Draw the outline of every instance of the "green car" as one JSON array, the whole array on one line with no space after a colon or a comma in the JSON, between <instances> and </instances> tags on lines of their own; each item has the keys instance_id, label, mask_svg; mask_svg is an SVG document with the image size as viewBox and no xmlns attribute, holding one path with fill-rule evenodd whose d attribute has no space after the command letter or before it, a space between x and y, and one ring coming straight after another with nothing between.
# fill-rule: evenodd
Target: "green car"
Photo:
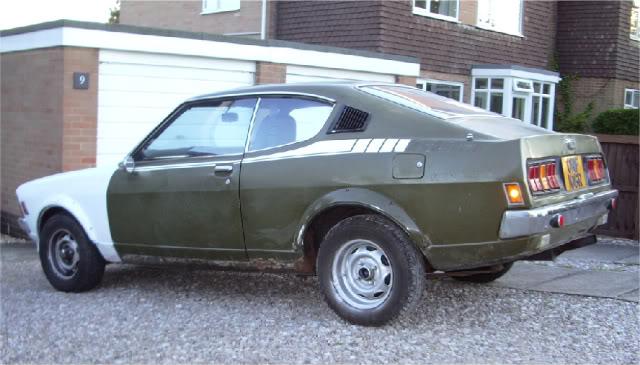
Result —
<instances>
[{"instance_id":1,"label":"green car","mask_svg":"<svg viewBox=\"0 0 640 365\"><path fill-rule=\"evenodd\" d=\"M379 326L414 308L424 292L426 273L441 272L461 280L486 283L503 275L514 261L545 253L552 253L594 242L593 229L606 222L609 210L614 208L617 191L612 189L601 148L595 136L556 133L403 85L337 82L256 86L192 98L175 109L118 165L55 175L25 183L16 190L23 211L22 226L36 242L44 272L56 290L79 292L95 287L103 276L105 264L145 255L220 260L233 267L290 270L318 275L320 288L330 307L351 323Z\"/></svg>"}]
</instances>

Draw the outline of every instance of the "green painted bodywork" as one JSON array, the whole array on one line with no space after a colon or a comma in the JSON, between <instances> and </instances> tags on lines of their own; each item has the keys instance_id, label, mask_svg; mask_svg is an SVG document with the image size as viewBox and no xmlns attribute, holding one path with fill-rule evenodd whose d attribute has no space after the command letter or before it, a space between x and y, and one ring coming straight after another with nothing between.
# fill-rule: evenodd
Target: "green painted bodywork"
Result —
<instances>
[{"instance_id":1,"label":"green painted bodywork","mask_svg":"<svg viewBox=\"0 0 640 365\"><path fill-rule=\"evenodd\" d=\"M107 203L112 237L120 254L140 254L236 260L269 258L292 260L303 256L303 236L314 217L332 207L344 205L365 207L384 215L398 224L422 251L433 268L447 270L480 266L541 251L540 236L500 241L498 234L503 212L508 208L503 189L504 182L520 182L526 203L517 210L569 200L588 191L610 190L609 184L572 193L565 192L538 199L527 192L525 176L527 159L586 153L602 153L595 137L571 134L576 141L576 150L569 151L563 135L498 116L474 116L444 120L387 101L359 90L351 83L260 86L200 97L206 99L222 97L228 94L252 94L307 93L335 100L334 109L321 133L308 140L263 151L249 152L238 156L209 158L211 163L232 162L234 171L227 177L212 176L213 166L152 171L137 171L139 167L176 164L193 161L136 162L136 171L129 173L121 169L113 176L108 189ZM300 156L291 151L301 151L319 141L371 139L409 139L409 143L403 152L353 153L345 152ZM327 134L345 104L368 112L371 117L364 132ZM558 245L580 236L595 225L595 221L558 229L551 236L551 245Z\"/></svg>"}]
</instances>

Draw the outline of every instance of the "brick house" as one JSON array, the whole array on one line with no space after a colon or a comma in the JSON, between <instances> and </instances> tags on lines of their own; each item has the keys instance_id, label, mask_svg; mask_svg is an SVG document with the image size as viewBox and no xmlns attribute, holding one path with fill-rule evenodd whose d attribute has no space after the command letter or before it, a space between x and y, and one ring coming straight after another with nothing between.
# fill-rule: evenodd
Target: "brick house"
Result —
<instances>
[{"instance_id":1,"label":"brick house","mask_svg":"<svg viewBox=\"0 0 640 365\"><path fill-rule=\"evenodd\" d=\"M561 75L571 75L572 97L575 111L581 111L590 102L594 102L594 113L613 108L638 107L639 89L638 9L639 1L585 1L473 0L333 1L218 0L153 2L122 0L120 23L204 32L210 32L276 39L412 56L421 59L421 71L416 86L509 116L552 129L556 87Z\"/></svg>"},{"instance_id":2,"label":"brick house","mask_svg":"<svg viewBox=\"0 0 640 365\"><path fill-rule=\"evenodd\" d=\"M117 166L124 156L180 103L193 96L254 84L298 82L322 79L347 79L377 82L400 82L414 85L420 71L419 61L415 58L348 49L283 41L252 39L161 29L79 22L62 20L13 29L0 31L0 121L0 199L2 232L20 234L16 220L21 211L14 192L21 183L44 176L96 166Z\"/></svg>"}]
</instances>

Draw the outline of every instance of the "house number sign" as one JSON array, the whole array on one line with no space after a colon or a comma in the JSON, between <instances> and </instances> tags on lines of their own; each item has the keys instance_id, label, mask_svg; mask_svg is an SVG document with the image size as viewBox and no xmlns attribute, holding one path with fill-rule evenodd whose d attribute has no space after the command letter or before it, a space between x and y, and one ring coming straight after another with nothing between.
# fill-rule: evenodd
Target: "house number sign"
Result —
<instances>
[{"instance_id":1,"label":"house number sign","mask_svg":"<svg viewBox=\"0 0 640 365\"><path fill-rule=\"evenodd\" d=\"M73 75L73 88L76 89L88 89L89 87L89 75L88 73L78 72L74 72Z\"/></svg>"}]
</instances>

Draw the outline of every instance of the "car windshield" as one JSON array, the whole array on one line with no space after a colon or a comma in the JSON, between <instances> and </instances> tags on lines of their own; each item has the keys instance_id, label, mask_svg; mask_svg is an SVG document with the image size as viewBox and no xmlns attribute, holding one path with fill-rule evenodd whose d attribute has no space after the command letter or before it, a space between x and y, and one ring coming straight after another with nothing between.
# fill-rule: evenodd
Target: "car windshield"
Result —
<instances>
[{"instance_id":1,"label":"car windshield","mask_svg":"<svg viewBox=\"0 0 640 365\"><path fill-rule=\"evenodd\" d=\"M404 86L384 85L377 85L373 86L363 86L359 88L366 92L403 106L434 116L445 119L472 115L493 116L498 116L500 115L466 104L429 92L414 88Z\"/></svg>"}]
</instances>

